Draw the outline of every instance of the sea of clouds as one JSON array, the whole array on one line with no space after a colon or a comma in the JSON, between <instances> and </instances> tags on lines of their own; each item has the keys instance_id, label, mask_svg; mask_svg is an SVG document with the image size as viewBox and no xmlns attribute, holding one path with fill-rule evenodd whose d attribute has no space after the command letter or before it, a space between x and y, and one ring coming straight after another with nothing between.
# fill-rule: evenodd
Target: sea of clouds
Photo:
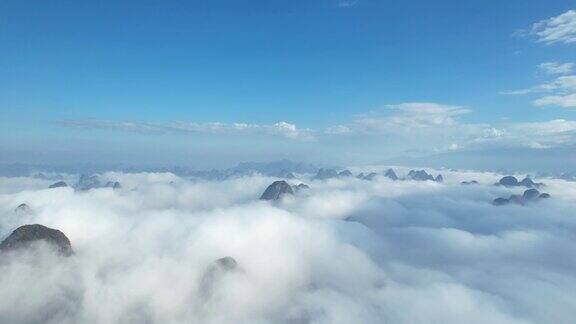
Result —
<instances>
[{"instance_id":1,"label":"sea of clouds","mask_svg":"<svg viewBox=\"0 0 576 324\"><path fill-rule=\"evenodd\" d=\"M268 184L278 179L256 176L219 181L192 181L167 173L104 173L101 178L121 182L122 189L101 188L78 192L70 188L46 189L53 181L31 178L0 178L0 236L2 240L20 225L37 223L63 231L71 241L75 254L67 258L37 251L0 256L0 323L445 323L575 323L576 304L576 183L541 178L552 198L528 205L492 206L492 199L522 192L520 188L509 189L493 185L501 175L473 172L442 171L446 182L393 181L381 176L370 182L349 177L319 181L302 178L291 183L305 182L312 188L274 203L257 200ZM207 294L204 279L213 261L226 256L234 257L239 269L212 277ZM31 213L14 212L22 202L30 206ZM383 171L378 167L352 169L356 172ZM464 180L478 180L480 185L459 185ZM74 174L65 179L73 184Z\"/></svg>"}]
</instances>

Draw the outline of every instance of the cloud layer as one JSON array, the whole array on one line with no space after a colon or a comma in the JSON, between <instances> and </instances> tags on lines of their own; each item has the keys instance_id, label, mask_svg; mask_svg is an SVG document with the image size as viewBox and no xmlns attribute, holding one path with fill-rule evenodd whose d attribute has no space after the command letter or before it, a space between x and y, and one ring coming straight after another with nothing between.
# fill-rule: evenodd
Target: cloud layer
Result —
<instances>
[{"instance_id":1,"label":"cloud layer","mask_svg":"<svg viewBox=\"0 0 576 324\"><path fill-rule=\"evenodd\" d=\"M0 232L3 236L24 223L39 223L62 230L72 240L75 256L60 260L47 254L11 256L0 261L0 321L14 323L174 323L191 322L214 323L433 323L572 323L576 303L571 296L576 287L576 266L574 209L576 185L564 181L545 179L553 199L529 206L491 206L490 200L515 191L491 185L498 179L497 174L443 171L445 183L405 181L393 182L381 176L370 182L353 178L318 181L305 180L312 189L273 205L256 199L273 179L256 176L217 182L192 182L168 173L104 174L103 178L122 182L122 190L103 188L78 193L69 188L44 189L50 181L26 178L0 178ZM239 271L219 275L210 282L210 294L202 293L201 284L212 261L230 255L239 263ZM32 209L30 214L16 215L14 208L25 201ZM381 172L386 168L378 166L351 169L356 172ZM459 183L464 180L479 180L480 185L463 187ZM399 176L408 171L400 168Z\"/></svg>"}]
</instances>

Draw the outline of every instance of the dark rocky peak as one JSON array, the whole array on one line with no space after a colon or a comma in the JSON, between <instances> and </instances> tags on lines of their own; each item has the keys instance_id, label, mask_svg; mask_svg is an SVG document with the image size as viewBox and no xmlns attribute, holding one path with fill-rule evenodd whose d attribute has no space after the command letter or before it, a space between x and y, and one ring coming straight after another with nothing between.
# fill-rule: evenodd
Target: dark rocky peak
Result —
<instances>
[{"instance_id":1,"label":"dark rocky peak","mask_svg":"<svg viewBox=\"0 0 576 324\"><path fill-rule=\"evenodd\" d=\"M439 182L443 182L443 180L444 180L442 175L440 174L439 174L435 177L434 181Z\"/></svg>"},{"instance_id":2,"label":"dark rocky peak","mask_svg":"<svg viewBox=\"0 0 576 324\"><path fill-rule=\"evenodd\" d=\"M542 183L537 183L528 177L526 177L521 181L520 180L519 185L522 186L529 188L539 188L544 186L544 184Z\"/></svg>"},{"instance_id":3,"label":"dark rocky peak","mask_svg":"<svg viewBox=\"0 0 576 324\"><path fill-rule=\"evenodd\" d=\"M300 183L300 184L292 186L293 191L296 191L307 190L311 188L307 185L303 183Z\"/></svg>"},{"instance_id":4,"label":"dark rocky peak","mask_svg":"<svg viewBox=\"0 0 576 324\"><path fill-rule=\"evenodd\" d=\"M524 200L532 200L536 199L540 196L540 192L536 189L527 189L529 190L525 190L522 196Z\"/></svg>"},{"instance_id":5,"label":"dark rocky peak","mask_svg":"<svg viewBox=\"0 0 576 324\"><path fill-rule=\"evenodd\" d=\"M23 203L21 204L14 209L15 213L21 215L29 214L33 211L32 210L26 203Z\"/></svg>"},{"instance_id":6,"label":"dark rocky peak","mask_svg":"<svg viewBox=\"0 0 576 324\"><path fill-rule=\"evenodd\" d=\"M79 190L88 190L102 187L102 185L97 175L88 176L89 175L84 175L81 175L77 184L76 187Z\"/></svg>"},{"instance_id":7,"label":"dark rocky peak","mask_svg":"<svg viewBox=\"0 0 576 324\"><path fill-rule=\"evenodd\" d=\"M61 231L37 224L31 225L23 225L12 232L0 245L0 251L13 251L31 247L33 243L43 241L56 248L58 253L64 256L69 256L73 253L70 241Z\"/></svg>"},{"instance_id":8,"label":"dark rocky peak","mask_svg":"<svg viewBox=\"0 0 576 324\"><path fill-rule=\"evenodd\" d=\"M276 181L269 185L259 199L264 200L276 200L280 199L283 195L288 194L293 194L294 192L292 188L286 181L280 180L281 181Z\"/></svg>"},{"instance_id":9,"label":"dark rocky peak","mask_svg":"<svg viewBox=\"0 0 576 324\"><path fill-rule=\"evenodd\" d=\"M121 184L117 181L109 181L103 186L107 188L119 189L121 188Z\"/></svg>"},{"instance_id":10,"label":"dark rocky peak","mask_svg":"<svg viewBox=\"0 0 576 324\"><path fill-rule=\"evenodd\" d=\"M499 206L504 205L510 203L514 203L520 205L524 205L530 202L536 202L542 199L550 198L550 195L546 193L541 193L536 189L532 188L524 191L522 195L511 195L508 199L504 198L497 198L493 201L493 205Z\"/></svg>"},{"instance_id":11,"label":"dark rocky peak","mask_svg":"<svg viewBox=\"0 0 576 324\"><path fill-rule=\"evenodd\" d=\"M542 183L536 183L529 178L530 177L525 177L522 181L518 181L517 177L511 176L506 176L502 178L501 178L497 184L497 185L501 185L507 187L513 187L522 186L528 188L539 188L544 186L544 184Z\"/></svg>"},{"instance_id":12,"label":"dark rocky peak","mask_svg":"<svg viewBox=\"0 0 576 324\"><path fill-rule=\"evenodd\" d=\"M363 179L369 181L373 180L377 175L377 173L373 172L369 173L369 174L364 176Z\"/></svg>"},{"instance_id":13,"label":"dark rocky peak","mask_svg":"<svg viewBox=\"0 0 576 324\"><path fill-rule=\"evenodd\" d=\"M364 173L361 173L357 175L356 178L360 179L364 179L365 176Z\"/></svg>"},{"instance_id":14,"label":"dark rocky peak","mask_svg":"<svg viewBox=\"0 0 576 324\"><path fill-rule=\"evenodd\" d=\"M217 285L218 281L224 276L228 273L236 272L240 269L237 262L233 257L227 256L216 260L210 264L202 276L201 281L199 287L199 292L202 298L210 298L213 292L214 285Z\"/></svg>"},{"instance_id":15,"label":"dark rocky peak","mask_svg":"<svg viewBox=\"0 0 576 324\"><path fill-rule=\"evenodd\" d=\"M319 169L314 179L319 180L324 180L338 177L338 173L333 169L328 169L322 168L320 169Z\"/></svg>"},{"instance_id":16,"label":"dark rocky peak","mask_svg":"<svg viewBox=\"0 0 576 324\"><path fill-rule=\"evenodd\" d=\"M500 179L498 183L500 185L504 185L502 186L509 187L518 186L519 184L519 183L516 177L512 176L505 176Z\"/></svg>"},{"instance_id":17,"label":"dark rocky peak","mask_svg":"<svg viewBox=\"0 0 576 324\"><path fill-rule=\"evenodd\" d=\"M493 200L493 205L498 206L506 205L509 204L510 201L508 199L504 198L497 198Z\"/></svg>"},{"instance_id":18,"label":"dark rocky peak","mask_svg":"<svg viewBox=\"0 0 576 324\"><path fill-rule=\"evenodd\" d=\"M510 196L508 200L513 203L519 204L523 205L525 201L523 196L521 195L514 194Z\"/></svg>"},{"instance_id":19,"label":"dark rocky peak","mask_svg":"<svg viewBox=\"0 0 576 324\"><path fill-rule=\"evenodd\" d=\"M434 181L434 177L430 174L429 174L424 170L410 170L407 176L408 179L419 181L424 181L429 180Z\"/></svg>"},{"instance_id":20,"label":"dark rocky peak","mask_svg":"<svg viewBox=\"0 0 576 324\"><path fill-rule=\"evenodd\" d=\"M523 186L530 187L534 186L535 184L529 177L525 177L522 181L519 182L519 185Z\"/></svg>"},{"instance_id":21,"label":"dark rocky peak","mask_svg":"<svg viewBox=\"0 0 576 324\"><path fill-rule=\"evenodd\" d=\"M238 265L237 261L233 258L229 256L225 256L227 257L220 258L215 261L214 262L211 266L211 267L219 270L228 271L232 271L237 269Z\"/></svg>"},{"instance_id":22,"label":"dark rocky peak","mask_svg":"<svg viewBox=\"0 0 576 324\"><path fill-rule=\"evenodd\" d=\"M395 181L399 179L397 175L393 169L391 168L389 168L384 174L384 176L389 178L390 179Z\"/></svg>"},{"instance_id":23,"label":"dark rocky peak","mask_svg":"<svg viewBox=\"0 0 576 324\"><path fill-rule=\"evenodd\" d=\"M52 188L68 187L67 183L63 181L59 181L49 186L49 188L54 189Z\"/></svg>"},{"instance_id":24,"label":"dark rocky peak","mask_svg":"<svg viewBox=\"0 0 576 324\"><path fill-rule=\"evenodd\" d=\"M474 180L470 181L465 181L461 182L461 185L475 185L479 184L478 181Z\"/></svg>"},{"instance_id":25,"label":"dark rocky peak","mask_svg":"<svg viewBox=\"0 0 576 324\"><path fill-rule=\"evenodd\" d=\"M338 176L341 177L351 177L353 176L352 172L346 169L347 170L344 170L338 173Z\"/></svg>"}]
</instances>

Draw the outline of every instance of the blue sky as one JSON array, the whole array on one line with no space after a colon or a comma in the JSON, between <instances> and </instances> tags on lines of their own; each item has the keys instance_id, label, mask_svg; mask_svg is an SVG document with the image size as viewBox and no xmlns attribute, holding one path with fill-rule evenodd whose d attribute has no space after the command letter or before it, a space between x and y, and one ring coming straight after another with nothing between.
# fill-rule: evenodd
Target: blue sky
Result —
<instances>
[{"instance_id":1,"label":"blue sky","mask_svg":"<svg viewBox=\"0 0 576 324\"><path fill-rule=\"evenodd\" d=\"M576 5L571 1L319 1L119 1L3 1L0 5L0 157L0 162L59 163L91 162L106 163L184 164L197 167L224 166L243 160L263 160L289 157L313 162L342 164L372 163L400 157L501 149L568 150L576 143L576 82Z\"/></svg>"}]
</instances>

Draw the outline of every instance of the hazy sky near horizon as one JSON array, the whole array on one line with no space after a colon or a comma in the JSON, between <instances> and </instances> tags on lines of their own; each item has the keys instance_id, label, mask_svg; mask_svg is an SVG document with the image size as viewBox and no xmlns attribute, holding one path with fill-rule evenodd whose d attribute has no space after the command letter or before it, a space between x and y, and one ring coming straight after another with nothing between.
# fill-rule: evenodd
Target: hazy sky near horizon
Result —
<instances>
[{"instance_id":1,"label":"hazy sky near horizon","mask_svg":"<svg viewBox=\"0 0 576 324\"><path fill-rule=\"evenodd\" d=\"M199 168L229 165L242 160L262 160L284 158L341 164L370 163L398 157L490 151L509 152L524 150L566 152L568 159L576 141L576 6L573 1L381 1L369 0L257 1L216 1L96 1L3 1L0 5L0 162L57 163L93 162L106 163L188 164Z\"/></svg>"}]
</instances>

